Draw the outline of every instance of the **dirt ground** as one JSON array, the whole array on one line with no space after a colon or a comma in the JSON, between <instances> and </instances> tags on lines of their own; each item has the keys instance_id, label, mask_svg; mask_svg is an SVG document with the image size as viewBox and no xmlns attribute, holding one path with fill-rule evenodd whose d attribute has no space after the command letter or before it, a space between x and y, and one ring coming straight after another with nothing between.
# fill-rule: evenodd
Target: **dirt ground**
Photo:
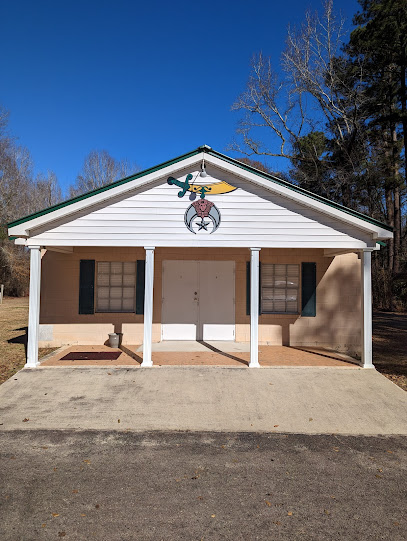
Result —
<instances>
[{"instance_id":1,"label":"dirt ground","mask_svg":"<svg viewBox=\"0 0 407 541\"><path fill-rule=\"evenodd\" d=\"M378 371L383 374L407 392L407 313L376 312L373 318L373 351L374 363ZM26 334L28 315L28 298L14 298L6 297L0 307L0 384L8 379L24 365L26 356ZM54 349L40 349L40 357L44 356Z\"/></svg>"},{"instance_id":2,"label":"dirt ground","mask_svg":"<svg viewBox=\"0 0 407 541\"><path fill-rule=\"evenodd\" d=\"M407 313L375 312L373 316L373 361L376 369L407 392Z\"/></svg>"}]
</instances>

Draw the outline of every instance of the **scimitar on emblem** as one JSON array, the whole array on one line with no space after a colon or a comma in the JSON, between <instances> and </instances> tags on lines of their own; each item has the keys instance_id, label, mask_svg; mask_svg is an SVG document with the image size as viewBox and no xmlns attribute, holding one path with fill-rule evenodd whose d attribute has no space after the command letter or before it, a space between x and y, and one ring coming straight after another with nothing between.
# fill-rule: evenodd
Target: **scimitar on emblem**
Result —
<instances>
[{"instance_id":1,"label":"scimitar on emblem","mask_svg":"<svg viewBox=\"0 0 407 541\"><path fill-rule=\"evenodd\" d=\"M194 200L199 194L199 199L193 202L187 209L184 216L184 221L186 226L192 233L196 234L197 232L204 231L212 233L218 229L221 219L221 214L215 204L206 199L206 195L217 195L236 190L236 188L224 181L214 181L205 175L205 184L195 183L190 183L193 178L193 174L188 174L183 182L171 176L167 180L167 184L177 186L182 189L178 193L178 198L183 198L189 190L190 194L189 199ZM212 224L212 228L209 232L208 227ZM199 174L198 172L195 177L195 181ZM207 217L210 221L205 220Z\"/></svg>"},{"instance_id":2,"label":"scimitar on emblem","mask_svg":"<svg viewBox=\"0 0 407 541\"><path fill-rule=\"evenodd\" d=\"M194 223L198 227L198 231L202 230L207 231L210 224L210 222L204 220L206 218L210 219L213 225L211 233L217 230L220 224L221 216L219 211L215 204L205 199L199 199L191 204L186 211L184 217L185 224L188 229L195 234L197 233L193 228ZM202 220L193 222L197 218Z\"/></svg>"}]
</instances>

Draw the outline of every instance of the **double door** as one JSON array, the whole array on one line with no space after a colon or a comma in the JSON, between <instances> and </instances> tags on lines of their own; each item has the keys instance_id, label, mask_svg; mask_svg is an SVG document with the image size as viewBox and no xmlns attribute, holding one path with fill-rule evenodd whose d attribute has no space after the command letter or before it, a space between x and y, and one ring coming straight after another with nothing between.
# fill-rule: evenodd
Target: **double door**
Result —
<instances>
[{"instance_id":1,"label":"double door","mask_svg":"<svg viewBox=\"0 0 407 541\"><path fill-rule=\"evenodd\" d=\"M235 340L235 274L233 261L189 261L168 260L163 262L162 334L162 340Z\"/></svg>"}]
</instances>

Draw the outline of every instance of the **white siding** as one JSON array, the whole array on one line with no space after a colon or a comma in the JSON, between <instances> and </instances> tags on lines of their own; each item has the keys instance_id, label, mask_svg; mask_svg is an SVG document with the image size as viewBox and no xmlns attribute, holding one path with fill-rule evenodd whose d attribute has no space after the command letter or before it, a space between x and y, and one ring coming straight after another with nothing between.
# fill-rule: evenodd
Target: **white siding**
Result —
<instances>
[{"instance_id":1,"label":"white siding","mask_svg":"<svg viewBox=\"0 0 407 541\"><path fill-rule=\"evenodd\" d=\"M210 173L214 178L225 180L237 187L235 191L220 195L207 196L218 208L221 214L221 225L212 235L204 232L192 234L184 224L184 213L191 203L188 192L182 199L177 196L179 187L169 186L164 178L149 188L74 219L64 218L64 222L54 223L49 230L31 231L30 244L39 244L45 246L66 246L70 245L85 246L158 246L246 247L357 248L365 247L371 237L368 233L265 189L238 178L234 178L212 167Z\"/></svg>"}]
</instances>

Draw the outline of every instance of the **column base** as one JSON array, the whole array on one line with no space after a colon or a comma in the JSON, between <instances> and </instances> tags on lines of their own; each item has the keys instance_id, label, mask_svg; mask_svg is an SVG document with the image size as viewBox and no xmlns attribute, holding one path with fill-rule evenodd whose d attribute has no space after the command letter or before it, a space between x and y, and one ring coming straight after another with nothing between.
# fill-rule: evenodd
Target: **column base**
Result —
<instances>
[{"instance_id":1,"label":"column base","mask_svg":"<svg viewBox=\"0 0 407 541\"><path fill-rule=\"evenodd\" d=\"M249 368L259 368L261 367L259 363L250 362L249 364Z\"/></svg>"},{"instance_id":2,"label":"column base","mask_svg":"<svg viewBox=\"0 0 407 541\"><path fill-rule=\"evenodd\" d=\"M153 367L153 363L152 361L150 362L144 361L141 363L141 367L143 368L148 367L146 368L150 367Z\"/></svg>"},{"instance_id":3,"label":"column base","mask_svg":"<svg viewBox=\"0 0 407 541\"><path fill-rule=\"evenodd\" d=\"M38 362L36 363L26 363L24 366L24 368L35 368L39 366L41 364Z\"/></svg>"}]
</instances>

